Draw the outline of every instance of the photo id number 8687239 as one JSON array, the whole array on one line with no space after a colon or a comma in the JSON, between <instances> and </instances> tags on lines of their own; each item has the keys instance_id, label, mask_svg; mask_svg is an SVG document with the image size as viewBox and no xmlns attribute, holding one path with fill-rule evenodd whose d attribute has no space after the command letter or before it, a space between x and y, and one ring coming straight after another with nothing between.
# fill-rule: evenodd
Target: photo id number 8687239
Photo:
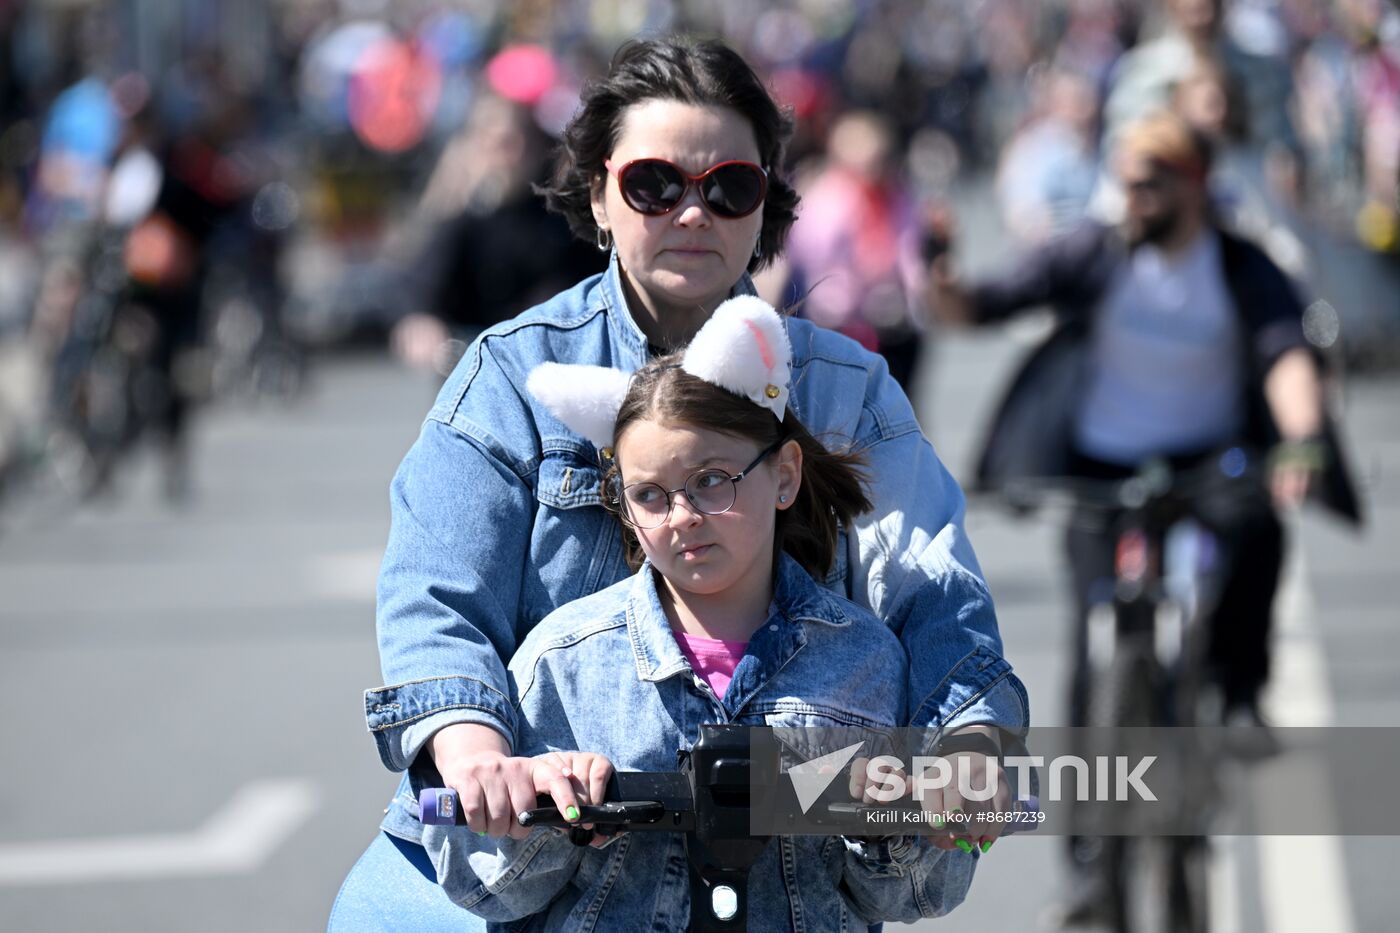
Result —
<instances>
[{"instance_id":1,"label":"photo id number 8687239","mask_svg":"<svg viewBox=\"0 0 1400 933\"><path fill-rule=\"evenodd\" d=\"M973 821L988 823L1009 823L1024 824L1043 823L1047 816L1043 810L1035 810L1015 809L1017 810L979 812L972 816Z\"/></svg>"}]
</instances>

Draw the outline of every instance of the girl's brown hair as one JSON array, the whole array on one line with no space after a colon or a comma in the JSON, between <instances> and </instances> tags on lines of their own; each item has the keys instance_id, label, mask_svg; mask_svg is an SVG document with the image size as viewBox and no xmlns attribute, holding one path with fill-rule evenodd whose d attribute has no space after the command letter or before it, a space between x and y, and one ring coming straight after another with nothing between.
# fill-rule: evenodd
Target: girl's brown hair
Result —
<instances>
[{"instance_id":1,"label":"girl's brown hair","mask_svg":"<svg viewBox=\"0 0 1400 933\"><path fill-rule=\"evenodd\" d=\"M871 509L863 455L856 450L831 451L814 437L789 409L781 422L767 409L682 370L680 352L654 360L635 374L615 422L614 437L619 439L627 427L638 420L682 424L752 440L761 448L791 440L798 442L803 456L800 488L790 508L777 512L774 555L786 550L814 579L823 580L835 561L839 529ZM628 565L635 571L645 557L634 532L622 519L618 494L622 477L616 457L608 465L603 478L603 497L623 525Z\"/></svg>"}]
</instances>

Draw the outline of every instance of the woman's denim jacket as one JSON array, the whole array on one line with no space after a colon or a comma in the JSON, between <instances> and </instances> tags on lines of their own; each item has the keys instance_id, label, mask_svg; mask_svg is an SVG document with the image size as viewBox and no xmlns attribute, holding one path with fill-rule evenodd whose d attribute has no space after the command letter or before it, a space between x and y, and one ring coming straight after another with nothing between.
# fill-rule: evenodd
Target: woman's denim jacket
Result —
<instances>
[{"instance_id":1,"label":"woman's denim jacket","mask_svg":"<svg viewBox=\"0 0 1400 933\"><path fill-rule=\"evenodd\" d=\"M385 766L398 772L408 770L431 733L454 722L484 723L511 737L518 731L504 667L531 629L552 610L628 577L619 527L601 505L599 455L593 446L556 419L523 388L530 371L544 361L602 365L635 372L647 360L648 342L626 308L616 255L607 271L480 335L450 376L390 485L391 530L379 577L377 626L385 687L365 692L366 718ZM943 728L986 722L1023 735L1029 721L1026 691L1003 657L992 601L963 527L963 493L925 440L905 394L889 376L883 359L843 336L798 319L786 319L793 352L790 407L814 435L832 445L852 443L868 457L874 509L842 535L836 563L823 585L875 613L897 635L908 656L906 724ZM414 787L416 770L405 776L381 826L410 842L421 839ZM753 293L746 276L735 292Z\"/></svg>"},{"instance_id":2,"label":"woman's denim jacket","mask_svg":"<svg viewBox=\"0 0 1400 933\"><path fill-rule=\"evenodd\" d=\"M621 771L674 771L679 750L692 748L702 722L722 722L803 730L846 730L889 735L905 714L905 652L897 637L871 613L819 587L791 557L781 556L768 617L752 638L722 699L689 668L657 597L655 577L649 564L632 577L555 611L531 631L509 665L518 753L529 755L576 748L600 751ZM685 930L689 914L688 868L681 835L665 833L626 833L601 848L578 848L556 829L538 828L524 840L481 838L465 827L426 827L423 838L444 889L455 902L490 921L552 931ZM881 920L907 921L943 914L962 901L972 875L976 854L937 849L918 837L902 837L869 853L834 836L774 837L749 873L749 930L847 931Z\"/></svg>"}]
</instances>

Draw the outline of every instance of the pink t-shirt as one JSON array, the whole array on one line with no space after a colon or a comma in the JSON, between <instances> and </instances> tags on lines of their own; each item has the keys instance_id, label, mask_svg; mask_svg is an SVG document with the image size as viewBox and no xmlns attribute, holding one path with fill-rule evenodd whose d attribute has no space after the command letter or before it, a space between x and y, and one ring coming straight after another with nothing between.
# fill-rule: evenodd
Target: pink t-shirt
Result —
<instances>
[{"instance_id":1,"label":"pink t-shirt","mask_svg":"<svg viewBox=\"0 0 1400 933\"><path fill-rule=\"evenodd\" d=\"M706 680L718 698L723 697L731 680L734 671L745 652L747 643L710 638L677 632L676 636L679 646L695 672Z\"/></svg>"}]
</instances>

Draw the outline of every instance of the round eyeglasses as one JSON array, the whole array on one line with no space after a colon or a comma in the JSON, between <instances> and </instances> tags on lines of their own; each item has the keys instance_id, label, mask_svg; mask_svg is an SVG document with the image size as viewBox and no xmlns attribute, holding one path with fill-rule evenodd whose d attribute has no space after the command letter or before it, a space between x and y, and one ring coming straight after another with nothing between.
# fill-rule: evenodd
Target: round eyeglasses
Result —
<instances>
[{"instance_id":1,"label":"round eyeglasses","mask_svg":"<svg viewBox=\"0 0 1400 933\"><path fill-rule=\"evenodd\" d=\"M675 493L684 492L688 503L694 510L707 515L717 515L729 511L735 503L737 496L737 484L765 459L782 446L781 439L761 451L754 460L735 476L716 468L704 469L691 474L682 486L669 491L659 484L648 482L631 484L622 488L620 497L614 494L608 496L609 505L619 512L627 522L637 528L645 530L658 527L668 520L672 512Z\"/></svg>"}]
</instances>

